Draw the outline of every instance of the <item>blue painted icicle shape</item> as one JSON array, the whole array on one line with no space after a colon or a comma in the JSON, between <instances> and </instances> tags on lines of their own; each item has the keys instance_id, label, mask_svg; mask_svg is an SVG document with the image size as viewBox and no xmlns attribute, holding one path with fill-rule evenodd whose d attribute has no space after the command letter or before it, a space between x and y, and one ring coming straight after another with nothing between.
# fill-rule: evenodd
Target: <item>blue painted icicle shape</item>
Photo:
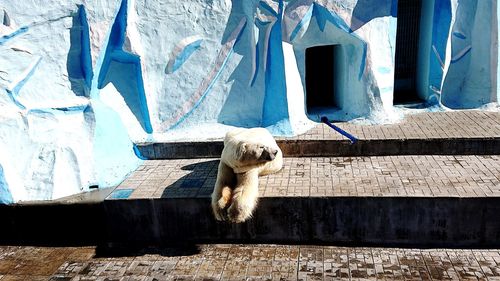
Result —
<instances>
[{"instance_id":1,"label":"blue painted icicle shape","mask_svg":"<svg viewBox=\"0 0 500 281\"><path fill-rule=\"evenodd\" d=\"M123 0L112 26L101 69L98 76L98 89L104 88L108 83L112 83L124 99L127 105L131 110L141 125L145 132L149 134L153 132L146 96L142 74L141 58L137 55L126 51L123 48L126 38L128 0ZM127 78L132 76L133 79Z\"/></svg>"},{"instance_id":2,"label":"blue painted icicle shape","mask_svg":"<svg viewBox=\"0 0 500 281\"><path fill-rule=\"evenodd\" d=\"M202 36L194 35L196 36L191 36L183 39L175 46L171 53L169 61L165 70L165 74L169 74L174 72L178 69L185 63L194 52L200 48L203 41Z\"/></svg>"}]
</instances>

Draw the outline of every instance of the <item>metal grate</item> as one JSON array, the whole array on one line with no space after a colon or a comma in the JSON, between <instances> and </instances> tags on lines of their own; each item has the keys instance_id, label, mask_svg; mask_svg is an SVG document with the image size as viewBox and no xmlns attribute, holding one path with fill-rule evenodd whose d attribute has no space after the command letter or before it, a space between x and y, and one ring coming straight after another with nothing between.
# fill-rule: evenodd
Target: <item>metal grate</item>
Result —
<instances>
[{"instance_id":1,"label":"metal grate","mask_svg":"<svg viewBox=\"0 0 500 281\"><path fill-rule=\"evenodd\" d=\"M394 101L399 102L418 100L416 89L416 81L417 61L419 45L419 38L420 24L422 0L398 0L398 14L395 61L395 74Z\"/></svg>"}]
</instances>

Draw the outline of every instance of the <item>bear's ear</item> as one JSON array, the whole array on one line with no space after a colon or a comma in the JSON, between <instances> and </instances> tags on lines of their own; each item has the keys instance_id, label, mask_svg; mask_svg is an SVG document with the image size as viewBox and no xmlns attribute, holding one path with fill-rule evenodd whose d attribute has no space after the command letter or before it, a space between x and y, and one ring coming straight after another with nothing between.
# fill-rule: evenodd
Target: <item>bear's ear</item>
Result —
<instances>
[{"instance_id":1,"label":"bear's ear","mask_svg":"<svg viewBox=\"0 0 500 281\"><path fill-rule=\"evenodd\" d=\"M243 160L243 158L247 149L247 143L246 143L243 141L242 141L238 143L238 148L236 152L236 155L237 159L242 160Z\"/></svg>"}]
</instances>

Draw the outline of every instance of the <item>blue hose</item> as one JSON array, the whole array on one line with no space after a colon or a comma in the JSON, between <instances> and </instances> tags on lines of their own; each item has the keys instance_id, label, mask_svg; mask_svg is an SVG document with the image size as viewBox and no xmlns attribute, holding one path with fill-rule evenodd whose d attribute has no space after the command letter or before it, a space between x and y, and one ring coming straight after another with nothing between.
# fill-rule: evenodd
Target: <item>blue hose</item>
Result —
<instances>
[{"instance_id":1,"label":"blue hose","mask_svg":"<svg viewBox=\"0 0 500 281\"><path fill-rule=\"evenodd\" d=\"M321 117L321 121L336 131L342 135L346 137L351 141L351 145L356 143L358 140L357 138L335 125L330 122L326 116L322 116L324 117Z\"/></svg>"}]
</instances>

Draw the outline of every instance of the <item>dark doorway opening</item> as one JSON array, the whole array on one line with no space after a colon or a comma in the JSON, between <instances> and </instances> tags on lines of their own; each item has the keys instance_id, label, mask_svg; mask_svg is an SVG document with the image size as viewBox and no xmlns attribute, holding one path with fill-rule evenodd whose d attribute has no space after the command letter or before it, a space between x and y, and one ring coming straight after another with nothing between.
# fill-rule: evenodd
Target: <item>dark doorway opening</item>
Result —
<instances>
[{"instance_id":1,"label":"dark doorway opening","mask_svg":"<svg viewBox=\"0 0 500 281\"><path fill-rule=\"evenodd\" d=\"M398 0L397 28L395 60L394 98L394 104L421 102L417 90L417 70L419 46L420 25L422 8L422 0Z\"/></svg>"},{"instance_id":2,"label":"dark doorway opening","mask_svg":"<svg viewBox=\"0 0 500 281\"><path fill-rule=\"evenodd\" d=\"M337 90L338 86L336 82L339 78L340 73L339 69L340 59L340 45L325 45L307 48L305 51L305 60L306 102L307 113L322 111L323 110L339 109L339 94Z\"/></svg>"}]
</instances>

